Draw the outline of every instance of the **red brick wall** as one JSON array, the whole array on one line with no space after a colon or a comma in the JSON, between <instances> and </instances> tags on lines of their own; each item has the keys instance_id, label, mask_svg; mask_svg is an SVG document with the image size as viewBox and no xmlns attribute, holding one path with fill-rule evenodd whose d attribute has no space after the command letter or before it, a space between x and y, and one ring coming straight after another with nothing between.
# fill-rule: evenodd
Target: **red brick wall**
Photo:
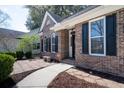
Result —
<instances>
[{"instance_id":1,"label":"red brick wall","mask_svg":"<svg viewBox=\"0 0 124 93\"><path fill-rule=\"evenodd\" d=\"M117 11L117 33L116 37L117 41L117 56L93 56L85 54L83 54L81 53L82 49L82 23L76 25L75 28L76 32L75 30L76 33L75 34L76 38L75 36L76 41L75 39L76 43L75 41L76 47L76 60L77 64L83 67L88 68L95 70L104 72L109 73L115 75L123 76L124 78L124 9Z\"/></svg>"},{"instance_id":2,"label":"red brick wall","mask_svg":"<svg viewBox=\"0 0 124 93\"><path fill-rule=\"evenodd\" d=\"M68 58L69 48L68 50L69 46L68 48L69 40L68 42L69 36L68 32L69 33L68 31L60 31L55 33L58 35L58 53L60 56L59 60L61 60L65 58ZM47 17L46 23L45 24L43 28L43 36L40 38L44 40L45 37L51 37L51 34L55 31L51 31L50 28L54 26L56 24L49 18L51 17ZM54 58L55 60L56 54L57 53L46 52L42 52L42 56L51 56L53 60ZM49 21L50 19L50 25L46 25L48 19Z\"/></svg>"},{"instance_id":3,"label":"red brick wall","mask_svg":"<svg viewBox=\"0 0 124 93\"><path fill-rule=\"evenodd\" d=\"M64 59L69 57L69 33L66 29L65 31L63 30L64 31L59 31L59 33L58 38L59 36L58 43L58 51L60 55L60 60Z\"/></svg>"},{"instance_id":4,"label":"red brick wall","mask_svg":"<svg viewBox=\"0 0 124 93\"><path fill-rule=\"evenodd\" d=\"M54 26L55 24L53 20L48 16L46 20L45 24L43 28L43 36L40 38L44 40L45 37L49 38L50 36L51 38L51 34L55 31L51 31L50 28ZM56 59L55 58L56 53L47 52L42 52L42 56L51 56L52 59ZM48 25L46 25L48 20L50 21L50 24ZM56 34L58 34L57 32ZM44 49L42 50L44 51Z\"/></svg>"}]
</instances>

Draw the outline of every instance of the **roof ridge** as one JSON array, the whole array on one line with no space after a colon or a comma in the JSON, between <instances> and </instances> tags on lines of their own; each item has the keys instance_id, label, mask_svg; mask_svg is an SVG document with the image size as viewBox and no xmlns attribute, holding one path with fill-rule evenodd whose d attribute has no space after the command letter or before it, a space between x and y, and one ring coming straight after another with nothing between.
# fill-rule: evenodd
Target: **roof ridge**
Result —
<instances>
[{"instance_id":1,"label":"roof ridge","mask_svg":"<svg viewBox=\"0 0 124 93\"><path fill-rule=\"evenodd\" d=\"M0 28L1 31L1 29L4 30L16 32L25 33L27 32L24 32L16 30L4 28Z\"/></svg>"}]
</instances>

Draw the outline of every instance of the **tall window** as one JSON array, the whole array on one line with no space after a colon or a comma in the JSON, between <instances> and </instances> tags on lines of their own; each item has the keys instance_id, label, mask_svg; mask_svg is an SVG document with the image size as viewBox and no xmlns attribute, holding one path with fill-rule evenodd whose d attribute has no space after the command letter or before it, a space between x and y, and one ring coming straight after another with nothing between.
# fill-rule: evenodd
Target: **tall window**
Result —
<instances>
[{"instance_id":1,"label":"tall window","mask_svg":"<svg viewBox=\"0 0 124 93\"><path fill-rule=\"evenodd\" d=\"M44 52L47 52L47 38L45 36L44 41Z\"/></svg>"},{"instance_id":2,"label":"tall window","mask_svg":"<svg viewBox=\"0 0 124 93\"><path fill-rule=\"evenodd\" d=\"M50 45L51 43L49 42L51 42L49 37L45 37L44 40L44 52L50 52L50 48L51 50Z\"/></svg>"},{"instance_id":3,"label":"tall window","mask_svg":"<svg viewBox=\"0 0 124 93\"><path fill-rule=\"evenodd\" d=\"M90 27L89 25L90 29L88 30L90 30L89 37L89 42L90 40L89 44L90 43L89 49L90 47L89 51L91 55L105 55L105 18L101 18L96 20L90 21Z\"/></svg>"},{"instance_id":4,"label":"tall window","mask_svg":"<svg viewBox=\"0 0 124 93\"><path fill-rule=\"evenodd\" d=\"M51 36L51 52L55 52L56 42L55 41L55 37L56 37L55 33L52 33Z\"/></svg>"}]
</instances>

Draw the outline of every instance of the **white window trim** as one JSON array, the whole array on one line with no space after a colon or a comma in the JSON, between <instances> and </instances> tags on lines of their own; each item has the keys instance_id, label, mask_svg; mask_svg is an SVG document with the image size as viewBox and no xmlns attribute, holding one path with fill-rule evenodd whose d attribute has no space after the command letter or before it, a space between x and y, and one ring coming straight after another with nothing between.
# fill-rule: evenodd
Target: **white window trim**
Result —
<instances>
[{"instance_id":1,"label":"white window trim","mask_svg":"<svg viewBox=\"0 0 124 93\"><path fill-rule=\"evenodd\" d=\"M90 21L89 22L89 55L98 56L106 56L106 23L105 16L101 17L100 17L96 19L94 19ZM104 50L104 54L91 53L91 22L92 22L102 19L104 20ZM103 36L96 36L99 37L103 37Z\"/></svg>"},{"instance_id":2,"label":"white window trim","mask_svg":"<svg viewBox=\"0 0 124 93\"><path fill-rule=\"evenodd\" d=\"M53 34L55 34L55 35L54 39L56 37L56 33L53 33L51 35L51 53L57 53L54 51L52 51L52 45L57 45L52 43L52 38Z\"/></svg>"},{"instance_id":3,"label":"white window trim","mask_svg":"<svg viewBox=\"0 0 124 93\"><path fill-rule=\"evenodd\" d=\"M69 57L72 57L72 52L71 39L72 37L71 32L73 32L73 30L69 30Z\"/></svg>"}]
</instances>

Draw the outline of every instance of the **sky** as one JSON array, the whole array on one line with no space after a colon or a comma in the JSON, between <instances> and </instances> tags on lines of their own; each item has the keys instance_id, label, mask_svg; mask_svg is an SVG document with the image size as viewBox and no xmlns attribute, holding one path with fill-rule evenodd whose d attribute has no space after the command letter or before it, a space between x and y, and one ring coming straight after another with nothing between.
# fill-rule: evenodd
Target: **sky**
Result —
<instances>
[{"instance_id":1,"label":"sky","mask_svg":"<svg viewBox=\"0 0 124 93\"><path fill-rule=\"evenodd\" d=\"M4 12L8 14L10 16L9 25L9 26L3 28L5 28L15 30L24 32L28 32L30 31L26 28L25 23L28 16L28 9L27 8L23 8L25 7L21 5L16 6L18 5L0 5L0 9Z\"/></svg>"}]
</instances>

